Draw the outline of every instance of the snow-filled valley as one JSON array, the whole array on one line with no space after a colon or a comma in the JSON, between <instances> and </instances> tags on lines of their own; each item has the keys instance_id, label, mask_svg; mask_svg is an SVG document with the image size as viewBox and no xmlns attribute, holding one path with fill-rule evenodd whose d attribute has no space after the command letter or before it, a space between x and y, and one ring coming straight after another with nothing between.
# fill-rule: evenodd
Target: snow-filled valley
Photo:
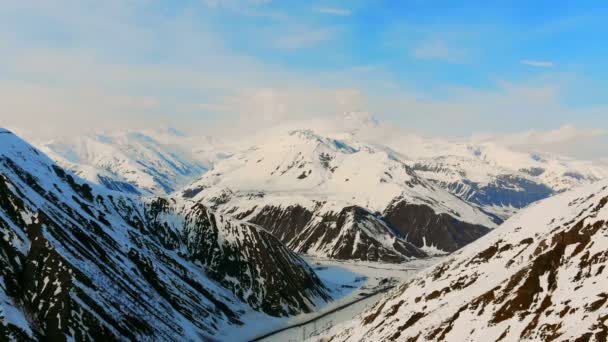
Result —
<instances>
[{"instance_id":1,"label":"snow-filled valley","mask_svg":"<svg viewBox=\"0 0 608 342\"><path fill-rule=\"evenodd\" d=\"M259 339L259 341L273 342L288 341L302 341L321 336L334 326L343 323L352 319L362 312L370 308L379 300L400 283L410 280L417 273L441 261L443 258L433 258L422 260L416 260L400 264L388 264L373 262L338 261L326 259L312 258L307 258L321 279L332 288L340 294L337 300L321 308L314 313L299 315L287 321L283 324L292 327L286 330L273 329L279 333Z\"/></svg>"}]
</instances>

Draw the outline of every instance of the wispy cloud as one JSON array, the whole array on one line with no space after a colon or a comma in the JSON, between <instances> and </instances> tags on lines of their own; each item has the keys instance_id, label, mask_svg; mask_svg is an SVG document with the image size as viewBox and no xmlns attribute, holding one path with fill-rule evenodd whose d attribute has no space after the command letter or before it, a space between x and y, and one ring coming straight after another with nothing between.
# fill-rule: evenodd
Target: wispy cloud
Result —
<instances>
[{"instance_id":1,"label":"wispy cloud","mask_svg":"<svg viewBox=\"0 0 608 342\"><path fill-rule=\"evenodd\" d=\"M315 9L317 12L329 15L340 16L348 16L352 15L352 11L348 9L332 7L320 7Z\"/></svg>"},{"instance_id":2,"label":"wispy cloud","mask_svg":"<svg viewBox=\"0 0 608 342\"><path fill-rule=\"evenodd\" d=\"M452 63L461 63L465 61L468 55L466 51L449 45L441 40L436 39L434 40L426 40L415 46L412 52L412 56L417 59L434 60L440 60Z\"/></svg>"},{"instance_id":3,"label":"wispy cloud","mask_svg":"<svg viewBox=\"0 0 608 342\"><path fill-rule=\"evenodd\" d=\"M529 60L522 60L521 63L522 64L534 67L545 68L551 68L555 67L555 63L550 61Z\"/></svg>"}]
</instances>

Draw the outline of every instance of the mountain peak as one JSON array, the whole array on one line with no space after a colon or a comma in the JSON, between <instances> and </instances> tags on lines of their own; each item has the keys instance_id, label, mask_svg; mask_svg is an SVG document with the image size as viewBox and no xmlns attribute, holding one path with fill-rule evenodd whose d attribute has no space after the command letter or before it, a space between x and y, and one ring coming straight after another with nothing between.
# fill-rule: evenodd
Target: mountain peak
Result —
<instances>
[{"instance_id":1,"label":"mountain peak","mask_svg":"<svg viewBox=\"0 0 608 342\"><path fill-rule=\"evenodd\" d=\"M357 148L351 146L343 141L326 136L317 134L315 131L308 129L289 130L288 134L290 137L294 137L306 143L311 142L315 144L316 146L321 145L334 151L338 151L349 154L352 153L357 152Z\"/></svg>"}]
</instances>

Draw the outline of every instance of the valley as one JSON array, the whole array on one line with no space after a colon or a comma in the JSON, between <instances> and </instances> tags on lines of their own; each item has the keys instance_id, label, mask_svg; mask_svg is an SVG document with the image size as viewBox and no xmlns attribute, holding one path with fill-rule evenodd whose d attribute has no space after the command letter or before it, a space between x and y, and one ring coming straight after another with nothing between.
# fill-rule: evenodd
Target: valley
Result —
<instances>
[{"instance_id":1,"label":"valley","mask_svg":"<svg viewBox=\"0 0 608 342\"><path fill-rule=\"evenodd\" d=\"M416 274L440 262L443 258L434 258L419 260L398 264L387 264L372 262L339 261L307 257L306 259L313 267L319 278L342 294L336 300L312 313L295 316L283 323L289 328L280 327L268 333L278 332L264 338L254 339L258 341L270 342L277 341L303 341L322 334L330 330L332 326L348 321L370 308L388 292L403 282L410 280ZM263 336L269 334L265 333L254 336Z\"/></svg>"},{"instance_id":2,"label":"valley","mask_svg":"<svg viewBox=\"0 0 608 342\"><path fill-rule=\"evenodd\" d=\"M608 1L433 1L123 0L1 1L0 16L0 342L608 342L608 24Z\"/></svg>"},{"instance_id":3,"label":"valley","mask_svg":"<svg viewBox=\"0 0 608 342\"><path fill-rule=\"evenodd\" d=\"M321 134L307 129L280 131L249 143L239 142L216 153L192 154L181 142L198 141L182 134L171 138L132 133L119 133L67 143L54 142L37 149L8 131L2 130L0 151L2 190L0 227L7 243L3 245L3 334L18 339L37 340L43 337L86 339L137 339L148 338L223 341L301 341L329 337L346 341L368 335L373 340L401 336L351 328L382 313L382 305L409 286L425 283L424 276L438 282L443 269L461 254L481 251L479 255L494 257L494 247L479 247L503 231L522 229L511 223L540 204L568 196L582 186L591 187L606 172L603 166L502 150L497 156L487 147L441 150L454 155L429 157L429 150L421 144L409 156L351 132ZM449 285L425 296L428 301L470 286L488 270L482 269L469 276L445 280ZM164 324L153 325L132 317L162 317ZM498 250L512 250L516 243L499 243ZM516 158L518 171L505 167ZM404 303L416 299L407 294ZM579 206L594 198L591 194ZM397 313L402 304L392 306ZM590 204L577 217L594 206Z\"/></svg>"}]
</instances>

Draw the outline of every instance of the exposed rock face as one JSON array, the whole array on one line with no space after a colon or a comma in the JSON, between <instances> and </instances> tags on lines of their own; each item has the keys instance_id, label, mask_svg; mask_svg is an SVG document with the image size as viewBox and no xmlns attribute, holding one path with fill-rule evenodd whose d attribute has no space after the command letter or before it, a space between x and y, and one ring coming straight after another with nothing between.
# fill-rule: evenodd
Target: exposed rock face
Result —
<instances>
[{"instance_id":1,"label":"exposed rock face","mask_svg":"<svg viewBox=\"0 0 608 342\"><path fill-rule=\"evenodd\" d=\"M288 208L272 207L267 207L257 213L250 220L267 228L275 235L285 242L287 246L300 253L345 260L381 261L386 262L399 262L412 258L427 257L426 253L403 239L378 216L361 207L353 206L344 208L337 212L311 212L299 206L293 206Z\"/></svg>"},{"instance_id":2,"label":"exposed rock face","mask_svg":"<svg viewBox=\"0 0 608 342\"><path fill-rule=\"evenodd\" d=\"M326 289L306 263L263 229L216 214L200 204L182 200L158 198L144 199L110 191L77 178L6 130L0 130L0 309L0 339L35 340L212 340L227 327L242 324L242 314L255 310L274 316L284 316L310 311L314 304L330 299Z\"/></svg>"},{"instance_id":3,"label":"exposed rock face","mask_svg":"<svg viewBox=\"0 0 608 342\"><path fill-rule=\"evenodd\" d=\"M202 203L225 215L230 215L262 226L295 251L321 257L373 261L397 262L428 255L421 247L431 247L429 251L443 253L453 251L487 232L495 225L489 216L445 190L421 178L409 167L388 151L354 140L342 140L329 136L322 136L310 130L296 130L272 139L259 146L235 155L219 163L200 179L183 190L182 196ZM400 200L416 205L407 207L407 213L388 206Z\"/></svg>"},{"instance_id":4,"label":"exposed rock face","mask_svg":"<svg viewBox=\"0 0 608 342\"><path fill-rule=\"evenodd\" d=\"M450 259L422 274L381 301L361 318L334 329L331 341L528 341L605 341L608 337L608 293L605 286L608 282L608 249L608 181L604 181L542 201L520 213L492 232L454 254Z\"/></svg>"},{"instance_id":5,"label":"exposed rock face","mask_svg":"<svg viewBox=\"0 0 608 342\"><path fill-rule=\"evenodd\" d=\"M451 253L476 240L491 230L481 225L476 225L460 221L452 216L445 214L436 214L429 206L422 204L409 204L404 201L397 201L387 208L384 214L385 221L392 226L411 243L420 248L434 248Z\"/></svg>"}]
</instances>

